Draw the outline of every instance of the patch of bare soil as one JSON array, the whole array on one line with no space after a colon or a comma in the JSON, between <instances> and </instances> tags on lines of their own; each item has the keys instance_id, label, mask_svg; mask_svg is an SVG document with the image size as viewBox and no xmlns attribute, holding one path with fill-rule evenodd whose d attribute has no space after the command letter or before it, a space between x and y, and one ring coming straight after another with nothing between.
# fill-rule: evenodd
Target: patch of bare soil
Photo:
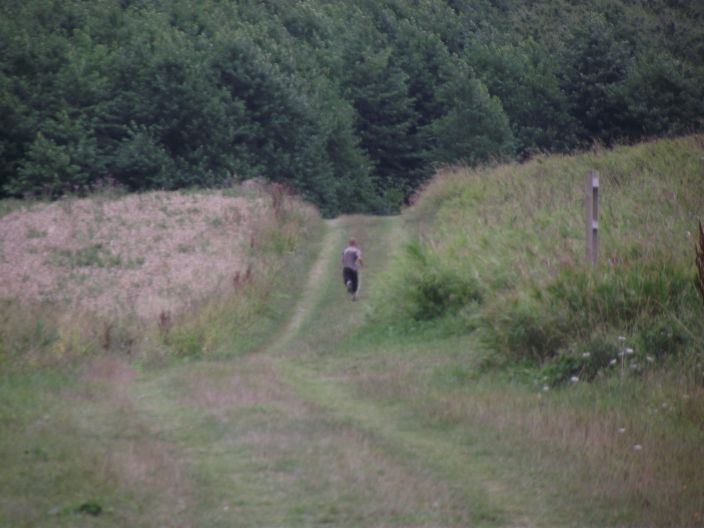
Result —
<instances>
[{"instance_id":1,"label":"patch of bare soil","mask_svg":"<svg viewBox=\"0 0 704 528\"><path fill-rule=\"evenodd\" d=\"M100 316L119 317L135 315L141 319L153 319L163 312L172 312L208 296L246 269L247 247L255 220L266 208L261 201L210 193L185 194L170 192L153 192L125 197L116 200L94 199L70 199L19 210L0 218L0 298L31 302L51 302L69 311L86 311Z\"/></svg>"}]
</instances>

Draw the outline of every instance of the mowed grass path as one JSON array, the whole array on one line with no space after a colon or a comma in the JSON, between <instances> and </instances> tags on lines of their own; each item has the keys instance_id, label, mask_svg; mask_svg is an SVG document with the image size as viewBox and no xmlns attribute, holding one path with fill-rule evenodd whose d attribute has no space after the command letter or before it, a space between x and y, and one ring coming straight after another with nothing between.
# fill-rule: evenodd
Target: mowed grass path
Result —
<instances>
[{"instance_id":1,"label":"mowed grass path","mask_svg":"<svg viewBox=\"0 0 704 528\"><path fill-rule=\"evenodd\" d=\"M512 454L493 447L493 436L459 432L414 420L409 410L358 393L356 379L344 375L358 359L360 372L365 370L364 349L345 356L337 347L363 323L366 309L365 298L403 236L399 218L348 217L329 222L319 259L312 269L299 304L288 325L259 353L223 362L198 362L150 374L135 383L133 394L140 412L170 447L183 469L180 475L188 485L163 487L163 499L183 506L168 522L185 526L419 526L516 526L553 525L557 518L529 491L519 465L513 465ZM347 298L340 280L339 255L349 235L357 236L365 253L361 301L354 303Z\"/></svg>"},{"instance_id":2,"label":"mowed grass path","mask_svg":"<svg viewBox=\"0 0 704 528\"><path fill-rule=\"evenodd\" d=\"M24 443L8 473L30 460L25 478L15 478L15 488L36 486L37 479L48 478L45 493L35 497L20 489L8 491L0 504L6 526L286 527L315 526L383 527L554 526L611 526L631 524L618 517L625 512L596 493L586 497L580 487L570 487L569 454L540 451L518 438L505 437L505 429L449 421L431 406L432 387L422 385L442 371L441 357L456 361L459 353L471 355L471 339L445 338L434 343L440 350L427 350L409 340L367 340L358 334L368 309L366 298L404 236L401 218L345 217L329 222L318 260L310 270L304 291L286 326L258 353L215 361L196 361L140 372L119 359L97 359L77 385L54 392L34 431L27 431L6 442ZM349 235L356 235L365 253L361 300L350 302L340 281L339 255ZM100 502L104 512L96 517L76 513L76 506L93 499ZM76 475L61 477L59 467L74 466ZM80 487L81 471L91 475L92 485ZM77 459L71 443L80 443L82 456ZM46 476L49 467L58 475Z\"/></svg>"}]
</instances>

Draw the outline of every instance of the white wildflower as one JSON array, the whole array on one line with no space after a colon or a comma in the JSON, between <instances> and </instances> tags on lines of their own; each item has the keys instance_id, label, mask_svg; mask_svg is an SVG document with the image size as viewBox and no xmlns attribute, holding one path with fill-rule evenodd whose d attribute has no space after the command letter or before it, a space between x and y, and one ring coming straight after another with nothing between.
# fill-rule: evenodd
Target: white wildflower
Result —
<instances>
[{"instance_id":1,"label":"white wildflower","mask_svg":"<svg viewBox=\"0 0 704 528\"><path fill-rule=\"evenodd\" d=\"M592 355L588 352L584 352L583 354L582 352L582 358L588 358Z\"/></svg>"},{"instance_id":2,"label":"white wildflower","mask_svg":"<svg viewBox=\"0 0 704 528\"><path fill-rule=\"evenodd\" d=\"M544 393L545 392L546 392L550 390L550 387L547 385L543 385L542 389Z\"/></svg>"},{"instance_id":3,"label":"white wildflower","mask_svg":"<svg viewBox=\"0 0 704 528\"><path fill-rule=\"evenodd\" d=\"M655 358L653 356L649 355L647 357L646 355L646 360L651 363L655 362Z\"/></svg>"},{"instance_id":4,"label":"white wildflower","mask_svg":"<svg viewBox=\"0 0 704 528\"><path fill-rule=\"evenodd\" d=\"M626 337L622 336L620 336L619 335L618 340L623 342L624 341L626 340Z\"/></svg>"},{"instance_id":5,"label":"white wildflower","mask_svg":"<svg viewBox=\"0 0 704 528\"><path fill-rule=\"evenodd\" d=\"M570 380L571 382L575 383L579 382L579 378L576 376L572 376Z\"/></svg>"},{"instance_id":6,"label":"white wildflower","mask_svg":"<svg viewBox=\"0 0 704 528\"><path fill-rule=\"evenodd\" d=\"M618 359L614 358L609 361L609 366L612 366L616 364Z\"/></svg>"},{"instance_id":7,"label":"white wildflower","mask_svg":"<svg viewBox=\"0 0 704 528\"><path fill-rule=\"evenodd\" d=\"M634 354L634 350L631 348L626 348L625 351L626 355L630 355Z\"/></svg>"},{"instance_id":8,"label":"white wildflower","mask_svg":"<svg viewBox=\"0 0 704 528\"><path fill-rule=\"evenodd\" d=\"M626 432L626 428L625 427L621 427L617 429L618 433L622 434Z\"/></svg>"}]
</instances>

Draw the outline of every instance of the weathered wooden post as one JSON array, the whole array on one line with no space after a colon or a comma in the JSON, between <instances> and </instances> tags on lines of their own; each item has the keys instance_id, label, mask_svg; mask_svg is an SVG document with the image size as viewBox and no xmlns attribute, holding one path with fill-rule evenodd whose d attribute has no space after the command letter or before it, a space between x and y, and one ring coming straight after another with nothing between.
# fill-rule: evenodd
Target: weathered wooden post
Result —
<instances>
[{"instance_id":1,"label":"weathered wooden post","mask_svg":"<svg viewBox=\"0 0 704 528\"><path fill-rule=\"evenodd\" d=\"M599 176L597 171L591 171L586 175L585 184L585 201L586 223L586 256L589 262L594 265L597 261L598 251L598 216L599 202L598 198L599 182Z\"/></svg>"}]
</instances>

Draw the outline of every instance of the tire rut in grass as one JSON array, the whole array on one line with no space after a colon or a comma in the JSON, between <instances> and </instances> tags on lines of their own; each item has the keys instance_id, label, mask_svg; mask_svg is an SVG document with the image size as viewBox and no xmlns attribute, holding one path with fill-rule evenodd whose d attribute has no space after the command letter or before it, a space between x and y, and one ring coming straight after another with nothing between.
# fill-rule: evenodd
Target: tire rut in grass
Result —
<instances>
[{"instance_id":1,"label":"tire rut in grass","mask_svg":"<svg viewBox=\"0 0 704 528\"><path fill-rule=\"evenodd\" d=\"M226 364L202 364L174 371L169 380L159 379L151 388L150 412L187 461L192 480L198 484L191 517L204 525L214 525L237 521L240 526L297 526L321 523L346 526L446 526L448 518L466 519L453 510L452 489L412 466L400 464L377 446L375 440L364 431L337 419L316 403L298 396L288 381L281 378L280 358L256 355Z\"/></svg>"},{"instance_id":2,"label":"tire rut in grass","mask_svg":"<svg viewBox=\"0 0 704 528\"><path fill-rule=\"evenodd\" d=\"M364 319L364 303L346 304L343 310L335 310L336 303L349 302L337 281L337 250L348 232L361 233L367 254L374 255L373 273L383 268L383 259L397 240L397 223L361 217L329 222L321 253L308 278L308 286L286 328L265 350L253 355L220 362L201 362L174 368L143 385L141 394L142 410L176 449L189 470L188 478L195 492L189 517L204 526L304 526L323 523L334 526L430 526L505 525L508 521L504 508L498 506L496 485L487 478L488 470L472 459L471 451L403 425L373 402L357 401L302 362L301 347L334 347L334 340ZM467 475L457 468L467 464Z\"/></svg>"}]
</instances>

